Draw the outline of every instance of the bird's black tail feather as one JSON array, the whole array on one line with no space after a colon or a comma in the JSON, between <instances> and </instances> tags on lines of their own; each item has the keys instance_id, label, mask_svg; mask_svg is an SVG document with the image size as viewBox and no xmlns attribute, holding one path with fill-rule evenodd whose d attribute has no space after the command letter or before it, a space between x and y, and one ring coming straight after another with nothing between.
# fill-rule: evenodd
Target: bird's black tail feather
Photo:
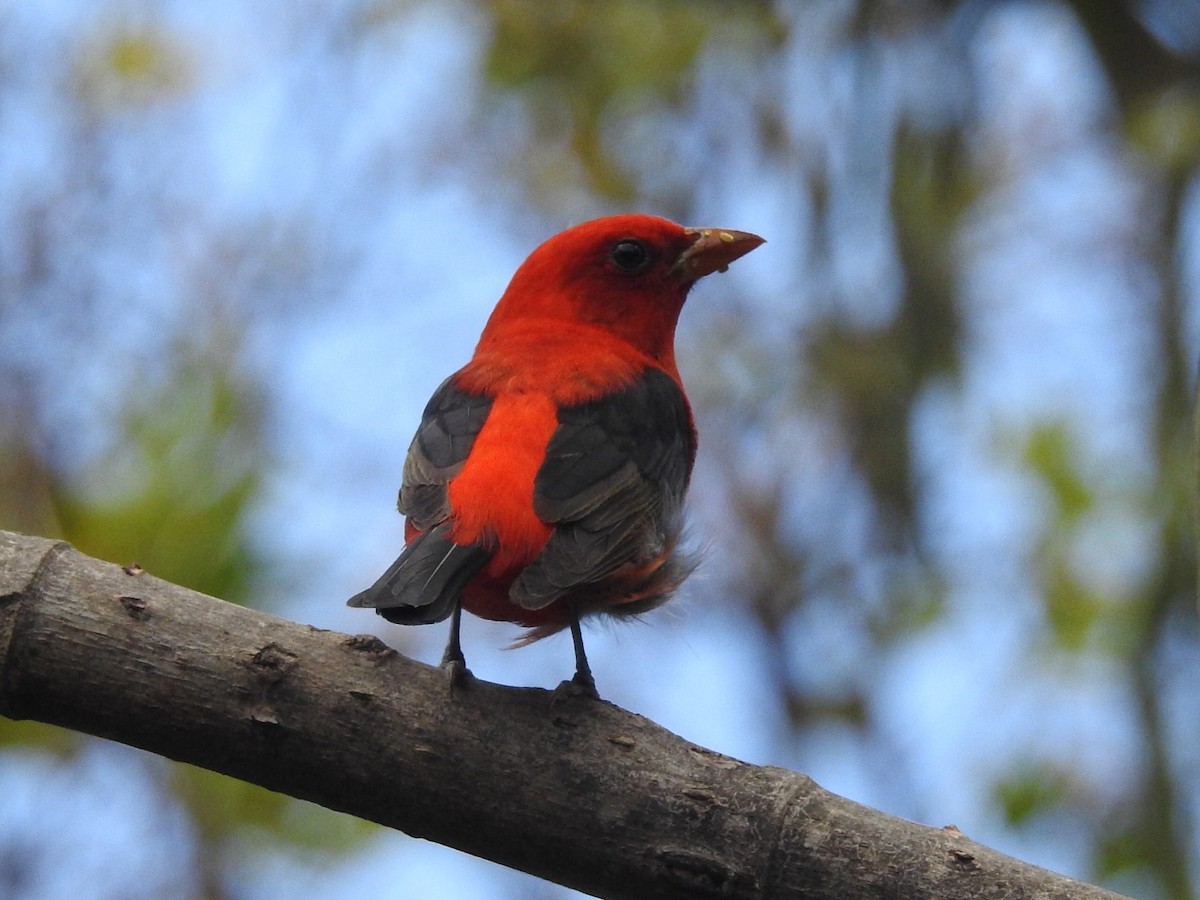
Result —
<instances>
[{"instance_id":1,"label":"bird's black tail feather","mask_svg":"<svg viewBox=\"0 0 1200 900\"><path fill-rule=\"evenodd\" d=\"M411 540L401 555L371 587L347 600L349 607L375 608L380 615L391 622L410 625L434 623L446 619L458 603L465 585L491 558L494 551L474 544L462 545L454 543L450 537L450 523L443 523Z\"/></svg>"}]
</instances>

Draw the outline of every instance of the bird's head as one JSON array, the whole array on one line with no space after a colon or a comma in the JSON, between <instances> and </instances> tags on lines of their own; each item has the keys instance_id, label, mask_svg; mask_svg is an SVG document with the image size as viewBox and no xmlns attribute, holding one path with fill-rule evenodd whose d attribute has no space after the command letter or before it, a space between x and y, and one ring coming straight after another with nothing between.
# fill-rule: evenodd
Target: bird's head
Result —
<instances>
[{"instance_id":1,"label":"bird's head","mask_svg":"<svg viewBox=\"0 0 1200 900\"><path fill-rule=\"evenodd\" d=\"M730 263L764 243L763 239L750 233L714 228L688 228L659 217L632 214L607 217L586 222L555 235L535 249L515 273L488 326L490 330L518 320L560 321L598 326L657 357L671 353L675 327L686 296L697 280L715 271L724 271Z\"/></svg>"}]
</instances>

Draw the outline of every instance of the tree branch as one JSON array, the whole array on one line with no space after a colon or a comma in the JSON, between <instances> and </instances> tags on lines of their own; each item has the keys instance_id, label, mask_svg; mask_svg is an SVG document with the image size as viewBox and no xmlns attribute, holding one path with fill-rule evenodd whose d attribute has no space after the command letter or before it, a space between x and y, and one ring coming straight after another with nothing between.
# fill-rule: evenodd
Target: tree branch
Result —
<instances>
[{"instance_id":1,"label":"tree branch","mask_svg":"<svg viewBox=\"0 0 1200 900\"><path fill-rule=\"evenodd\" d=\"M746 764L689 743L636 715L603 703L474 681L450 694L444 672L402 657L373 637L344 635L290 622L201 595L139 571L94 560L58 542L0 531L0 715L34 719L105 737L237 777L607 898L1002 898L1113 898L1118 896L982 848L956 831L909 823L828 793L802 774Z\"/></svg>"}]
</instances>

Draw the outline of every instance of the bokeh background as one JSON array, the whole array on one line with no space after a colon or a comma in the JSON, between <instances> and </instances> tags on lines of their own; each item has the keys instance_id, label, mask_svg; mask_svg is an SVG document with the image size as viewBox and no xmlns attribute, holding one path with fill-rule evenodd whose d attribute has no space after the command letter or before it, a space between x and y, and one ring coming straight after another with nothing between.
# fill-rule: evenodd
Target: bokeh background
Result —
<instances>
[{"instance_id":1,"label":"bokeh background","mask_svg":"<svg viewBox=\"0 0 1200 900\"><path fill-rule=\"evenodd\" d=\"M1200 5L1192 0L1034 2L377 0L231 2L56 0L0 3L0 527L65 538L85 552L321 627L379 634L403 651L436 662L445 628L398 629L342 604L390 563L403 539L394 499L405 449L430 391L465 359L512 270L539 240L581 219L632 209L763 234L770 243L695 289L681 322L679 358L702 432L690 527L707 558L679 601L633 625L591 628L587 637L601 693L697 742L751 762L801 769L832 790L897 815L962 831L1007 853L1144 898L1193 898L1200 875L1200 673L1191 518L1191 390L1200 339ZM139 751L38 725L0 720L0 896L7 898L562 898L575 894L490 864ZM572 671L569 639L507 652L516 628L469 620L463 638L473 671L488 680L551 687Z\"/></svg>"}]
</instances>

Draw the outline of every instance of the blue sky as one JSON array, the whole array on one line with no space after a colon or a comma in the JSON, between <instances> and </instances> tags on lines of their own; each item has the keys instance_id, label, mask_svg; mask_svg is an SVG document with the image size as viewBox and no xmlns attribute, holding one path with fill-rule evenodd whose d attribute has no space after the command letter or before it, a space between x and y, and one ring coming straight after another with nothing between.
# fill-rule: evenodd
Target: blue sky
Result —
<instances>
[{"instance_id":1,"label":"blue sky","mask_svg":"<svg viewBox=\"0 0 1200 900\"><path fill-rule=\"evenodd\" d=\"M588 649L603 696L699 743L751 762L802 769L827 788L890 812L961 830L1006 852L1073 874L1086 874L1085 844L1072 823L1052 821L1018 834L988 812L987 779L1016 754L1052 755L1084 770L1103 807L1105 785L1140 767L1125 682L1100 659L1035 653L1039 603L1028 566L1050 499L1013 460L1012 448L1035 422L1070 422L1094 489L1110 499L1069 550L1100 591L1119 598L1133 590L1156 525L1139 501L1151 477L1149 414L1160 369L1143 315L1158 289L1132 230L1149 212L1141 169L1105 136L1112 103L1077 25L1053 4L1017 4L988 13L964 60L945 59L929 44L883 49L871 65L828 40L848 4L812 4L770 64L754 65L718 40L700 61L688 114L666 125L634 111L612 137L613 151L648 171L642 208L763 234L770 243L695 290L680 325L680 369L705 402L692 522L708 560L680 601L642 624L589 630ZM353 32L355 2L297 11L286 5L60 2L6 8L0 44L10 65L0 108L0 227L13 227L24 196L69 189L67 151L83 140L119 199L99 245L71 242L78 222L53 223L64 242L57 259L104 303L95 354L69 363L70 388L45 399L51 425L79 436L64 449L80 466L104 451L115 392L155 378L169 338L188 317L188 285L205 278L249 326L240 363L264 381L271 400L270 449L277 463L254 519L254 540L293 573L267 600L296 620L349 632L375 631L405 652L436 662L446 635L441 627L399 630L342 604L394 558L403 535L393 504L405 449L430 391L464 360L513 269L537 242L570 223L615 210L580 185L538 198L522 181L554 148L530 149L531 115L516 97L488 93L480 78L489 22L468 3L412 3L365 37ZM962 383L928 391L912 426L933 554L949 576L945 617L865 667L853 633L816 603L797 622L796 674L836 696L839 683L871 678L886 747L867 751L846 727L831 725L797 742L770 682L758 631L730 598L754 556L722 529L726 490L718 457L737 403L763 401L739 356L706 356L725 316L735 315L761 340L762 365L792 366L779 383L804 378L789 341L832 307L863 326L888 319L902 285L887 212L887 129L901 109L935 118L965 101L954 89L916 94L957 74L980 92L970 151L990 175L960 237L958 287L967 318ZM250 897L272 897L298 885L313 899L362 891L381 898L496 896L532 896L529 882L443 849L384 833L358 857L336 867L283 857L239 867ZM851 550L865 539L864 509L843 488L826 421L782 410L739 438L752 487L782 493L796 530L823 529ZM91 748L65 791L62 771L9 754L0 779L61 804L71 844L101 851L107 836L131 834L154 769L119 748ZM100 113L84 135L67 84L85 76L89 45L116 27L152 27L182 46L178 98ZM472 671L486 680L551 687L572 671L570 641L560 637L510 653L513 627L468 620L463 636ZM823 161L831 186L827 259L805 258L817 225L803 175L753 143L752 103L779 102L789 138ZM252 233L286 256L295 279L262 284L261 262L236 257L215 275L212 233ZM37 366L47 319L39 313L2 322L0 350ZM34 815L24 799L0 808L0 838ZM681 181L691 185L687 210L653 209ZM175 813L155 807L171 834L188 830ZM877 101L856 103L865 79Z\"/></svg>"}]
</instances>

